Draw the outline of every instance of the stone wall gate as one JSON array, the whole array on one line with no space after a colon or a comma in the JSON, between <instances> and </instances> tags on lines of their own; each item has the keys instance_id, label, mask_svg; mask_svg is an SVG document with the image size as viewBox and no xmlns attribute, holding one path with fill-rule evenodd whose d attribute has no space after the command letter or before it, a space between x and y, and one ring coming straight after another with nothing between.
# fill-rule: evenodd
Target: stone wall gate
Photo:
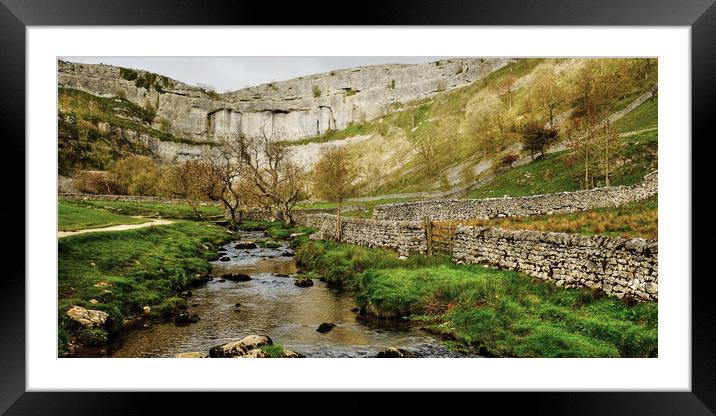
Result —
<instances>
[{"instance_id":1,"label":"stone wall gate","mask_svg":"<svg viewBox=\"0 0 716 416\"><path fill-rule=\"evenodd\" d=\"M429 255L441 255L452 256L455 238L456 230L458 224L452 221L433 221L429 218L425 218L425 223L427 244L428 248L427 253Z\"/></svg>"}]
</instances>

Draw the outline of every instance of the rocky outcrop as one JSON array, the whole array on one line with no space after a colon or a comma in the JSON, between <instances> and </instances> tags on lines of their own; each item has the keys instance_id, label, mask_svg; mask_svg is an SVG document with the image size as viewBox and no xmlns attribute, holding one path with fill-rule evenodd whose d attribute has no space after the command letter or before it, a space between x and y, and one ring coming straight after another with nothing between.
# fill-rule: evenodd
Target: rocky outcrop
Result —
<instances>
[{"instance_id":1,"label":"rocky outcrop","mask_svg":"<svg viewBox=\"0 0 716 416\"><path fill-rule=\"evenodd\" d=\"M228 134L240 132L249 135L258 135L262 130L271 135L280 134L283 140L294 140L323 134L329 130L343 129L350 123L374 118L383 114L389 105L429 97L443 91L461 87L481 78L507 64L507 58L458 58L423 64L389 64L343 69L255 86L232 92L218 94L163 77L156 85L146 87L121 75L119 66L81 64L59 61L58 86L77 89L101 96L121 96L143 107L148 103L158 108L154 125L159 128L161 119L169 126L167 132L181 139L196 143L216 143ZM139 77L145 76L145 72L137 70Z\"/></svg>"},{"instance_id":2,"label":"rocky outcrop","mask_svg":"<svg viewBox=\"0 0 716 416\"><path fill-rule=\"evenodd\" d=\"M87 328L94 327L100 327L105 325L109 317L108 313L103 311L88 309L78 306L73 306L67 311L66 315L72 320Z\"/></svg>"}]
</instances>

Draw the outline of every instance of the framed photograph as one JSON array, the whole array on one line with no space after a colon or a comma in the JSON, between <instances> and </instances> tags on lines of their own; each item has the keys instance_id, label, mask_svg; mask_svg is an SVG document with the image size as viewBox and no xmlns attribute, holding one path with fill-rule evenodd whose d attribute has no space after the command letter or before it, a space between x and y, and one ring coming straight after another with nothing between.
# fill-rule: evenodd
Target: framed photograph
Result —
<instances>
[{"instance_id":1,"label":"framed photograph","mask_svg":"<svg viewBox=\"0 0 716 416\"><path fill-rule=\"evenodd\" d=\"M0 409L10 414L87 413L136 408L134 397L109 392L226 391L449 391L535 393L506 407L561 414L714 414L713 309L704 275L692 271L692 196L692 136L705 137L712 82L716 12L710 0L682 4L612 1L567 6L559 2L472 4L445 1L437 12L429 2L378 4L367 26L320 26L314 11L239 3L220 7L185 1L180 9L170 2L26 2L3 0L0 7L3 98L1 115L7 144L8 217L26 219L8 248L9 272L3 297L2 384ZM484 395L486 400L504 403L504 395Z\"/></svg>"}]
</instances>

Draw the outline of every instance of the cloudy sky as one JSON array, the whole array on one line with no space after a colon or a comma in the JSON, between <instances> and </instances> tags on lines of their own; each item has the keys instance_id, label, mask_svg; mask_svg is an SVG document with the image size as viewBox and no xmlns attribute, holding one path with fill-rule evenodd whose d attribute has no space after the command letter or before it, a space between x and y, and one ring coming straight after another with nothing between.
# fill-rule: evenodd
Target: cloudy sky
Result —
<instances>
[{"instance_id":1,"label":"cloudy sky","mask_svg":"<svg viewBox=\"0 0 716 416\"><path fill-rule=\"evenodd\" d=\"M81 63L100 63L146 70L168 76L191 85L203 84L212 86L219 92L229 91L268 82L286 80L300 76L357 66L390 63L420 63L433 61L447 57L427 56L429 57L61 57L62 60Z\"/></svg>"}]
</instances>

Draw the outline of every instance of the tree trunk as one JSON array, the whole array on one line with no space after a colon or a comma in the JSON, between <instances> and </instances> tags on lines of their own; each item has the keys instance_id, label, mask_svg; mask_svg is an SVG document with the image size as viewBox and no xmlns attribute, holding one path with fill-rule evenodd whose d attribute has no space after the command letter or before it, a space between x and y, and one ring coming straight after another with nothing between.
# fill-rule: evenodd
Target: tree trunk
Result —
<instances>
[{"instance_id":1,"label":"tree trunk","mask_svg":"<svg viewBox=\"0 0 716 416\"><path fill-rule=\"evenodd\" d=\"M609 142L610 138L609 133L609 120L607 117L606 121L606 125L605 146L605 184L606 186L610 186L609 175Z\"/></svg>"}]
</instances>

